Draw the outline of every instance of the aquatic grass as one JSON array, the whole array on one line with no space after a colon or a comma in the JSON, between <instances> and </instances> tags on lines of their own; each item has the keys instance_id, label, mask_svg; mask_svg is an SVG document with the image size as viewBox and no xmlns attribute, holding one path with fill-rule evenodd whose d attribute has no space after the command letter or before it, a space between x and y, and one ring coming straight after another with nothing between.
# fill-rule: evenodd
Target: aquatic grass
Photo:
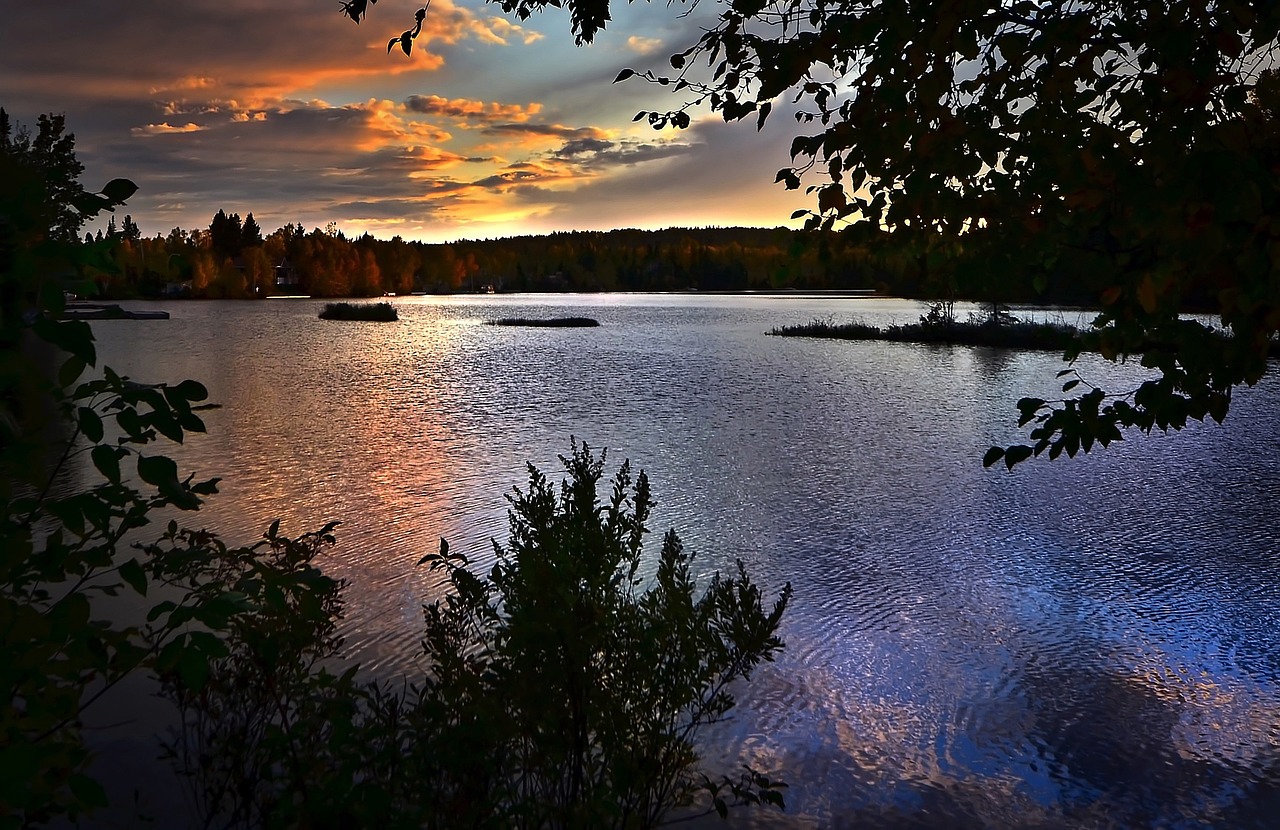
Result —
<instances>
[{"instance_id":1,"label":"aquatic grass","mask_svg":"<svg viewBox=\"0 0 1280 830\"><path fill-rule=\"evenodd\" d=\"M881 327L860 322L836 323L831 320L815 320L810 323L776 327L767 333L774 336L948 344L1055 351L1064 351L1079 334L1078 329L1066 324L1019 321L996 324L988 321L938 324L924 322L892 325Z\"/></svg>"},{"instance_id":2,"label":"aquatic grass","mask_svg":"<svg viewBox=\"0 0 1280 830\"><path fill-rule=\"evenodd\" d=\"M330 320L387 321L398 321L398 313L394 306L387 302L372 304L359 304L341 302L326 304L319 314L319 319Z\"/></svg>"},{"instance_id":3,"label":"aquatic grass","mask_svg":"<svg viewBox=\"0 0 1280 830\"><path fill-rule=\"evenodd\" d=\"M597 327L601 324L593 318L579 317L555 317L553 318L502 318L489 321L489 325L502 326L545 327Z\"/></svg>"}]
</instances>

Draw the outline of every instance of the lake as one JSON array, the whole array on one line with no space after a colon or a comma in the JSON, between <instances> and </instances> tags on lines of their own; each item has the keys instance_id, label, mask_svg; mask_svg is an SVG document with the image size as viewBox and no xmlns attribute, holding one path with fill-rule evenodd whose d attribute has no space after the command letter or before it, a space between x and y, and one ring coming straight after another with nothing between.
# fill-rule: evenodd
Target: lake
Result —
<instances>
[{"instance_id":1,"label":"lake","mask_svg":"<svg viewBox=\"0 0 1280 830\"><path fill-rule=\"evenodd\" d=\"M704 752L727 770L740 759L791 783L784 817L740 813L738 825L818 827L1263 827L1280 814L1280 384L1273 375L1236 395L1226 427L1196 424L1182 433L1129 440L1087 457L984 471L979 460L989 445L1021 441L1014 404L1021 396L1056 397L1057 355L985 349L775 338L770 327L828 317L879 323L914 320L925 306L900 300L791 297L615 294L396 298L399 323L320 321L318 300L156 303L172 320L94 322L101 362L147 382L199 378L222 408L206 414L209 432L173 452L183 470L225 481L196 520L238 542L251 542L276 518L293 535L339 519L339 544L322 566L349 582L345 635L351 657L381 677L422 671L417 657L421 604L439 596L438 576L414 565L443 538L485 567L506 531L505 492L526 482L526 461L559 478L557 458L575 437L648 471L656 501L651 548L674 526L705 575L742 559L755 580L775 592L789 579L796 595L782 628L787 650L741 689L735 718L707 735ZM1134 388L1143 371L1087 356L1078 363L1083 377L1110 390ZM501 328L482 324L498 316L594 316L602 326L588 329Z\"/></svg>"}]
</instances>

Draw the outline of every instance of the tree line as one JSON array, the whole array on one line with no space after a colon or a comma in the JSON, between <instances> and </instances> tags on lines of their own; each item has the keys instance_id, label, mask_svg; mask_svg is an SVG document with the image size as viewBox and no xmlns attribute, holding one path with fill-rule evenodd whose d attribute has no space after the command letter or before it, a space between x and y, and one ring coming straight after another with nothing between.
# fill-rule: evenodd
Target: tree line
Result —
<instances>
[{"instance_id":1,"label":"tree line","mask_svg":"<svg viewBox=\"0 0 1280 830\"><path fill-rule=\"evenodd\" d=\"M144 297L257 298L296 293L319 297L367 297L407 293L530 292L838 290L873 290L886 295L932 299L968 299L991 302L1095 303L1108 282L1106 273L1066 257L1037 284L1001 260L1005 253L979 232L965 235L892 233L861 223L839 231L728 227L563 232L488 240L427 243L400 238L350 237L333 224L309 231L293 222L265 235L251 212L244 217L219 209L207 228L181 229L144 238L129 214L117 230L113 218L105 233L85 236L85 244L104 247L106 265L93 274L100 296L112 298Z\"/></svg>"}]
</instances>

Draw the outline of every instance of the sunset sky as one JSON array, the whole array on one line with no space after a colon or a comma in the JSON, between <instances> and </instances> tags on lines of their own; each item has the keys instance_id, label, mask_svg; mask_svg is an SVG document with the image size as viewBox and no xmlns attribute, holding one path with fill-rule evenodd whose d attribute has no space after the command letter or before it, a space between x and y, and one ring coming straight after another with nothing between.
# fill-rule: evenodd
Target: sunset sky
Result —
<instances>
[{"instance_id":1,"label":"sunset sky","mask_svg":"<svg viewBox=\"0 0 1280 830\"><path fill-rule=\"evenodd\" d=\"M663 69L670 54L694 42L715 4L700 4L684 19L685 5L615 3L611 26L589 47L574 47L565 13L555 10L519 23L479 0L433 0L411 58L386 52L388 38L411 25L419 3L381 0L359 27L341 15L338 0L207 0L116 3L61 0L13 3L0 27L0 104L20 123L33 125L39 112L65 112L91 190L115 177L130 177L141 189L126 208L147 236L180 227L206 227L217 209L254 215L266 232L292 221L311 229L334 222L347 233L437 241L616 227L782 225L807 199L772 182L784 164L795 122L779 109L759 134L753 122L728 125L703 110L687 130L657 132L631 119L640 109L671 109L683 100L640 80L610 84L622 67Z\"/></svg>"}]
</instances>

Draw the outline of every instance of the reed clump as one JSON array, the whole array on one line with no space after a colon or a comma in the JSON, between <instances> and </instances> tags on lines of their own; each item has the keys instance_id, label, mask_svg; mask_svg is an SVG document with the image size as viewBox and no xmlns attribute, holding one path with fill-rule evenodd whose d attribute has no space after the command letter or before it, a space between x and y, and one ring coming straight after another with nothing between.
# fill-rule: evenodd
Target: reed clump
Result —
<instances>
[{"instance_id":1,"label":"reed clump","mask_svg":"<svg viewBox=\"0 0 1280 830\"><path fill-rule=\"evenodd\" d=\"M398 321L398 313L395 307L390 303L362 304L340 302L326 304L319 314L320 319L329 320L388 321Z\"/></svg>"},{"instance_id":2,"label":"reed clump","mask_svg":"<svg viewBox=\"0 0 1280 830\"><path fill-rule=\"evenodd\" d=\"M1079 333L1075 328L1064 324L1020 321L995 323L989 321L973 322L956 321L945 324L925 322L879 326L858 322L839 323L829 320L816 320L809 323L774 328L768 333L775 336L945 344L1055 351L1064 351Z\"/></svg>"}]
</instances>

